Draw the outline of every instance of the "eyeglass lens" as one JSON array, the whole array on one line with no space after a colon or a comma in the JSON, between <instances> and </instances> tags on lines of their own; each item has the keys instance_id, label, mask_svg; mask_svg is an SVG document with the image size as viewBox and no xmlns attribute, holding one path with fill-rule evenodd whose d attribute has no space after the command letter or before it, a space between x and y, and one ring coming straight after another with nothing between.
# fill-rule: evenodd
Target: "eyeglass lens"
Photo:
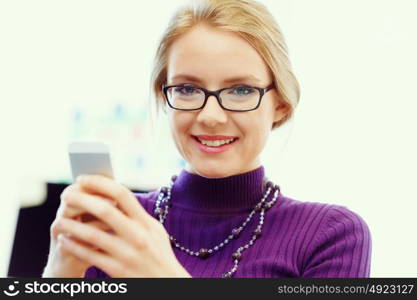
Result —
<instances>
[{"instance_id":1,"label":"eyeglass lens","mask_svg":"<svg viewBox=\"0 0 417 300\"><path fill-rule=\"evenodd\" d=\"M235 110L247 110L255 108L257 106L260 99L260 91L254 88L245 86L238 86L222 90L220 94L221 102L224 108ZM175 87L172 87L167 90L168 99L173 107L180 109L195 109L200 108L203 104L205 99L205 95L204 91L196 87L188 86L179 86Z\"/></svg>"}]
</instances>

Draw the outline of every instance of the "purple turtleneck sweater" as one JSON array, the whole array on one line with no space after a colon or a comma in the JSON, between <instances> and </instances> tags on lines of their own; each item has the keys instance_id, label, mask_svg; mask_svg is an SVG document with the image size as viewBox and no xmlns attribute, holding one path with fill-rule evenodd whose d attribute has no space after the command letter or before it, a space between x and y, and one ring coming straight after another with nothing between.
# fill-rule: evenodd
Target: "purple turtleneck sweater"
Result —
<instances>
[{"instance_id":1,"label":"purple turtleneck sweater","mask_svg":"<svg viewBox=\"0 0 417 300\"><path fill-rule=\"evenodd\" d=\"M371 236L367 225L360 216L343 206L312 202L302 202L285 196L285 187L281 187L282 194L271 208L266 211L261 233L252 246L244 250L236 272L233 277L266 278L303 277L370 277L371 246ZM262 198L264 191L264 166L249 172L223 178L207 178L182 170L172 189L171 200L172 206L164 223L167 232L175 237L181 245L193 251L197 251L201 248L209 249L219 244L231 234L233 228L239 227ZM206 278L219 277L233 267L232 255L238 248L247 244L259 222L259 213L256 213L237 238L233 239L218 251L213 252L208 258L203 259L189 254L175 247L174 252L178 260L192 276ZM159 191L135 194L138 200L148 213L154 216L155 201ZM109 276L93 265L85 272L85 277L97 277L104 278ZM272 192L267 200L272 200Z\"/></svg>"}]
</instances>

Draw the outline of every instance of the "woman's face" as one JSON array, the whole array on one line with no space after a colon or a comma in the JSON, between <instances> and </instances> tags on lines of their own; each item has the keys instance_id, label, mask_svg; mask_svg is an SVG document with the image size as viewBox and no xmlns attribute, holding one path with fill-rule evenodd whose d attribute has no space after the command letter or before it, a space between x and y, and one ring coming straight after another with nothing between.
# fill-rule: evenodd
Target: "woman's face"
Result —
<instances>
[{"instance_id":1,"label":"woman's face","mask_svg":"<svg viewBox=\"0 0 417 300\"><path fill-rule=\"evenodd\" d=\"M260 166L259 156L266 142L273 123L283 118L285 114L284 107L279 107L278 95L275 89L271 89L263 97L260 106L256 110L244 112L236 112L223 110L214 96L210 96L204 108L196 111L182 111L168 108L168 116L172 135L179 151L187 162L186 169L190 172L206 177L225 177L250 171ZM199 24L175 41L171 46L168 58L167 85L190 84L212 90L216 90L242 84L264 88L271 84L273 79L266 64L257 52L249 43L234 33L219 30L204 24ZM214 139L223 140L231 137L238 138L224 148L205 146L195 138L197 135L204 139ZM247 78L231 82L232 78Z\"/></svg>"}]
</instances>

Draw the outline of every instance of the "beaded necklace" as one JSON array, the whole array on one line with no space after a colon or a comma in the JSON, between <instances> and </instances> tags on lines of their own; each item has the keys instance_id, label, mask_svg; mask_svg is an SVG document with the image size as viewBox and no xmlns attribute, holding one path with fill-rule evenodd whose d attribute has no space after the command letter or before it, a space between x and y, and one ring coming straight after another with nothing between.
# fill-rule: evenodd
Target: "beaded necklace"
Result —
<instances>
[{"instance_id":1,"label":"beaded necklace","mask_svg":"<svg viewBox=\"0 0 417 300\"><path fill-rule=\"evenodd\" d=\"M195 256L202 259L206 259L213 253L219 250L229 243L230 240L238 238L241 233L253 216L254 214L259 213L260 215L258 224L256 228L253 232L252 238L243 246L239 247L232 255L233 267L227 272L221 275L222 278L231 278L237 270L238 265L242 258L242 252L251 247L254 243L261 235L262 226L264 221L265 212L274 205L281 193L280 187L272 182L265 179L264 182L266 190L260 202L257 203L244 222L238 227L233 229L230 235L219 244L211 248L202 248L197 251L193 251L181 245L175 237L169 234L171 245L192 256ZM169 208L173 205L170 202L172 188L178 176L175 175L171 177L171 181L168 187L162 187L156 200L154 214L163 225L168 213ZM270 201L265 201L271 192L273 192L273 199Z\"/></svg>"}]
</instances>

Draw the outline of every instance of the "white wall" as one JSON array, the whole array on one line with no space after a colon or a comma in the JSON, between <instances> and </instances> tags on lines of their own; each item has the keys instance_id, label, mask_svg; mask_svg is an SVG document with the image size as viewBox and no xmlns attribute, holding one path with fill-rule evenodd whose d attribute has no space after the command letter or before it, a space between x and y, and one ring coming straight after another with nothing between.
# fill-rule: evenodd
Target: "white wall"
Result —
<instances>
[{"instance_id":1,"label":"white wall","mask_svg":"<svg viewBox=\"0 0 417 300\"><path fill-rule=\"evenodd\" d=\"M275 177L281 182L286 193L300 200L326 202L344 205L359 213L366 221L371 229L373 244L371 275L375 277L388 277L417 276L417 264L414 257L417 252L417 243L415 238L417 202L416 180L417 161L416 157L417 101L416 82L417 58L417 21L415 17L417 6L416 1L358 1L315 0L311 1L292 1L291 20L286 31L291 57L301 84L302 96L288 144L279 159L280 167L273 169ZM274 150L272 144L268 157L272 158ZM273 160L269 158L268 162L272 166Z\"/></svg>"},{"instance_id":2,"label":"white wall","mask_svg":"<svg viewBox=\"0 0 417 300\"><path fill-rule=\"evenodd\" d=\"M270 0L264 2L276 17L286 37L295 71L301 84L302 97L293 122L284 128L273 133L264 154L264 164L269 175L280 184L285 195L304 201L316 201L344 205L357 212L365 219L371 229L373 240L372 277L393 277L416 276L417 264L413 254L417 253L414 230L417 224L415 216L417 195L414 186L417 166L415 137L417 104L415 85L417 42L417 22L414 16L417 6L413 0L388 1L374 0L361 1L323 0ZM0 1L0 85L2 157L5 162L0 172L1 182L24 182L33 188L19 189L17 195L3 198L1 209L19 201L39 201L43 197L43 182L65 180L69 174L66 152L70 129L69 115L72 108L81 106L87 111L100 114L117 101L139 110L147 106L151 63L157 41L179 1L150 1L144 7L142 1L31 1ZM158 138L145 153L157 153L157 149L170 150L149 158L155 172L147 177L126 171L118 161L120 181L134 185L132 178L141 178L148 185L166 182L176 166L165 167L175 151L162 117L158 126ZM131 143L132 152L145 146L141 139ZM0 253L3 269L8 251ZM10 232L14 229L14 218L8 224ZM145 134L143 140L152 141L150 134Z\"/></svg>"}]
</instances>

